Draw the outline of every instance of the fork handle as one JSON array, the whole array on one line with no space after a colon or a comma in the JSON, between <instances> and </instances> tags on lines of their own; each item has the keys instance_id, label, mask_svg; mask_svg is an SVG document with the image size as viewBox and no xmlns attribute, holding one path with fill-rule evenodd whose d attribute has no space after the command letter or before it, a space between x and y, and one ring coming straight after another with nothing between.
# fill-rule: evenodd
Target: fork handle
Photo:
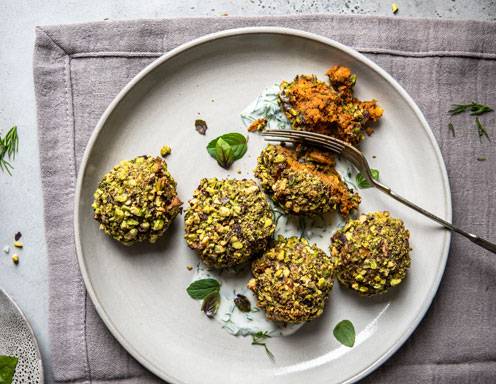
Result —
<instances>
[{"instance_id":1,"label":"fork handle","mask_svg":"<svg viewBox=\"0 0 496 384\"><path fill-rule=\"evenodd\" d=\"M396 200L413 209L427 217L437 222L446 228L458 233L467 238L474 243L492 252L492 253L496 253L496 244L482 238L474 234L465 231L457 227L441 218L422 208L399 195L392 191L390 188L375 180L372 180L377 188L390 196Z\"/></svg>"}]
</instances>

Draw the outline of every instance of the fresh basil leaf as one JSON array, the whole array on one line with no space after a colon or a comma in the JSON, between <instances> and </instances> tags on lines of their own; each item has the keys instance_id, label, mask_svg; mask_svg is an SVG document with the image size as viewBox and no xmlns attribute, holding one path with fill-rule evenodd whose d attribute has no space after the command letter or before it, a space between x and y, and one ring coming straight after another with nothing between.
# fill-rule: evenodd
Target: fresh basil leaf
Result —
<instances>
[{"instance_id":1,"label":"fresh basil leaf","mask_svg":"<svg viewBox=\"0 0 496 384\"><path fill-rule=\"evenodd\" d=\"M231 165L233 161L238 160L243 157L247 150L247 142L246 137L241 134L237 133L229 133L221 136L211 141L207 146L207 150L209 154L219 162L219 164L225 168L227 168ZM229 161L231 157L233 159L227 163L223 160L225 160L227 151L227 156ZM223 140L222 141L219 146L219 140ZM227 146L229 146L230 150L227 150Z\"/></svg>"},{"instance_id":2,"label":"fresh basil leaf","mask_svg":"<svg viewBox=\"0 0 496 384\"><path fill-rule=\"evenodd\" d=\"M220 288L220 283L216 279L210 278L203 279L197 280L191 283L187 289L187 293L188 293L190 297L197 300L206 298L210 294L213 292L219 292Z\"/></svg>"},{"instance_id":3,"label":"fresh basil leaf","mask_svg":"<svg viewBox=\"0 0 496 384\"><path fill-rule=\"evenodd\" d=\"M217 312L220 305L220 296L219 291L215 291L207 295L203 301L201 308L201 309L205 314L208 318L213 318Z\"/></svg>"},{"instance_id":4,"label":"fresh basil leaf","mask_svg":"<svg viewBox=\"0 0 496 384\"><path fill-rule=\"evenodd\" d=\"M216 159L219 165L226 169L230 167L234 160L234 157L232 148L226 141L221 138L220 137L217 141L216 146Z\"/></svg>"},{"instance_id":5,"label":"fresh basil leaf","mask_svg":"<svg viewBox=\"0 0 496 384\"><path fill-rule=\"evenodd\" d=\"M336 325L333 331L333 334L338 341L342 344L348 347L353 347L355 340L355 330L353 324L348 320L343 320Z\"/></svg>"},{"instance_id":6,"label":"fresh basil leaf","mask_svg":"<svg viewBox=\"0 0 496 384\"><path fill-rule=\"evenodd\" d=\"M358 187L359 188L363 189L372 187L371 183L368 181L362 173L358 173L356 176L356 183ZM379 171L376 169L371 169L372 178L375 180L379 180Z\"/></svg>"},{"instance_id":7,"label":"fresh basil leaf","mask_svg":"<svg viewBox=\"0 0 496 384\"><path fill-rule=\"evenodd\" d=\"M243 157L247 150L247 142L246 137L239 133L229 133L221 136L221 138L225 141L232 147L234 158L234 160L238 160Z\"/></svg>"},{"instance_id":8,"label":"fresh basil leaf","mask_svg":"<svg viewBox=\"0 0 496 384\"><path fill-rule=\"evenodd\" d=\"M16 367L18 363L18 358L11 356L5 356L1 355L0 358L0 384L11 384L13 380L15 372Z\"/></svg>"}]
</instances>

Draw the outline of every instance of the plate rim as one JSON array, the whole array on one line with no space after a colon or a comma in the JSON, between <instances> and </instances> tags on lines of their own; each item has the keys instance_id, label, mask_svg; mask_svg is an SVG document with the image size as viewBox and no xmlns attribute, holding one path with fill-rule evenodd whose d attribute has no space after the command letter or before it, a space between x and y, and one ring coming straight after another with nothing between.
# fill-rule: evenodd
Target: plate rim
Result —
<instances>
[{"instance_id":1,"label":"plate rim","mask_svg":"<svg viewBox=\"0 0 496 384\"><path fill-rule=\"evenodd\" d=\"M437 141L425 117L413 99L396 80L377 64L355 49L329 38L324 37L315 33L291 28L271 26L254 26L229 29L207 34L184 43L169 51L159 57L143 69L128 82L115 97L101 116L87 143L77 176L76 186L74 198L74 229L76 253L78 262L86 290L90 297L100 318L111 333L127 352L149 371L160 378L174 384L187 384L178 378L171 375L149 360L138 351L114 325L111 318L100 303L97 295L93 288L86 266L81 246L79 222L80 216L80 201L83 179L90 153L99 135L107 120L126 95L146 76L165 62L181 53L206 43L224 38L242 35L267 34L283 35L301 38L324 44L344 52L376 72L396 90L412 109L419 120L431 143L438 161L445 193L445 203L447 210L446 220L450 222L452 218L452 205L450 185L445 163ZM421 322L431 305L433 300L437 293L445 270L451 242L451 232L447 230L441 256L441 268L434 281L434 288L424 301L420 310L417 315L390 348L376 360L368 366L342 383L350 384L364 378L378 368L394 354L408 339Z\"/></svg>"}]
</instances>

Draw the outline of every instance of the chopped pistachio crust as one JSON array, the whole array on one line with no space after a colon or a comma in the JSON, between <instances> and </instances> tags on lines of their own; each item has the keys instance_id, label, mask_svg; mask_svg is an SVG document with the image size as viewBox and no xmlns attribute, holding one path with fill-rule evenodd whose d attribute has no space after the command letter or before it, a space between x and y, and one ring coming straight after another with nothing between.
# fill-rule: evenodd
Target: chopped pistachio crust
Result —
<instances>
[{"instance_id":1,"label":"chopped pistachio crust","mask_svg":"<svg viewBox=\"0 0 496 384\"><path fill-rule=\"evenodd\" d=\"M291 82L283 81L280 86L279 100L282 108L290 122L293 129L310 131L329 135L355 145L361 142L365 137L365 133L372 134L373 130L368 124L376 121L383 115L383 110L377 104L375 100L367 101L361 101L353 96L353 87L356 81L356 75L352 74L349 68L341 66L333 66L326 73L330 79L330 84L320 81L313 75L299 75Z\"/></svg>"},{"instance_id":2,"label":"chopped pistachio crust","mask_svg":"<svg viewBox=\"0 0 496 384\"><path fill-rule=\"evenodd\" d=\"M168 171L166 163L159 157L141 156L128 161L122 161L104 176L95 192L93 205L94 217L100 224L100 228L108 235L126 245L147 240L152 244L165 233L171 223L181 210L182 203L177 196L176 189L176 183Z\"/></svg>"},{"instance_id":3,"label":"chopped pistachio crust","mask_svg":"<svg viewBox=\"0 0 496 384\"><path fill-rule=\"evenodd\" d=\"M341 284L364 295L372 295L385 292L391 287L398 285L404 280L411 263L409 241L409 232L400 219L391 218L388 212L377 212L361 215L357 220L351 220L333 235L331 246L331 256L337 259L336 275Z\"/></svg>"},{"instance_id":4,"label":"chopped pistachio crust","mask_svg":"<svg viewBox=\"0 0 496 384\"><path fill-rule=\"evenodd\" d=\"M298 151L294 149L277 145L268 145L262 152L258 158L255 175L261 182L262 187L285 212L296 215L319 215L335 209L346 217L352 209L357 209L361 199L359 195L348 188L334 168L334 159L326 152L311 150Z\"/></svg>"},{"instance_id":5,"label":"chopped pistachio crust","mask_svg":"<svg viewBox=\"0 0 496 384\"><path fill-rule=\"evenodd\" d=\"M264 195L254 180L242 180L232 179L220 180L214 178L210 179L202 179L192 198L189 202L189 207L185 214L185 238L189 247L198 251L201 259L208 266L216 268L231 267L245 262L253 255L262 251L267 245L275 230L272 212Z\"/></svg>"},{"instance_id":6,"label":"chopped pistachio crust","mask_svg":"<svg viewBox=\"0 0 496 384\"><path fill-rule=\"evenodd\" d=\"M254 277L248 282L248 288L252 290L257 298L257 306L265 311L266 317L270 320L288 323L300 323L319 317L323 312L330 291L333 285L333 277L334 265L330 257L315 245L309 243L306 239L296 237L286 238L279 236L274 246L265 252L262 257L252 262L252 272Z\"/></svg>"}]
</instances>

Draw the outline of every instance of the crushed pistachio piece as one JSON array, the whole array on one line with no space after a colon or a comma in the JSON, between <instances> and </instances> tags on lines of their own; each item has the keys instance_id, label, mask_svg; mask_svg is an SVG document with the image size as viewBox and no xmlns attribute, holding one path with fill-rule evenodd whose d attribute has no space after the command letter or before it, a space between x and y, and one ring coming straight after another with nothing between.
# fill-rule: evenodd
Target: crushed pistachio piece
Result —
<instances>
[{"instance_id":1,"label":"crushed pistachio piece","mask_svg":"<svg viewBox=\"0 0 496 384\"><path fill-rule=\"evenodd\" d=\"M14 244L15 247L18 248L23 248L23 243L20 241L15 241Z\"/></svg>"},{"instance_id":2,"label":"crushed pistachio piece","mask_svg":"<svg viewBox=\"0 0 496 384\"><path fill-rule=\"evenodd\" d=\"M252 263L252 273L254 278L250 280L247 286L257 296L257 306L265 311L266 317L270 320L288 323L299 323L319 317L323 312L330 291L333 285L334 265L330 257L315 245L302 238L294 237L286 238L279 236L272 247Z\"/></svg>"},{"instance_id":3,"label":"crushed pistachio piece","mask_svg":"<svg viewBox=\"0 0 496 384\"><path fill-rule=\"evenodd\" d=\"M372 295L385 292L391 287L398 285L404 280L411 263L410 257L409 232L400 219L390 217L389 212L376 212L362 215L358 219L350 221L332 236L331 253L334 259L338 281L343 285L365 295Z\"/></svg>"},{"instance_id":4,"label":"crushed pistachio piece","mask_svg":"<svg viewBox=\"0 0 496 384\"><path fill-rule=\"evenodd\" d=\"M2 250L3 250L4 253L9 254L10 250L10 248L7 244L6 246L4 246Z\"/></svg>"},{"instance_id":5,"label":"crushed pistachio piece","mask_svg":"<svg viewBox=\"0 0 496 384\"><path fill-rule=\"evenodd\" d=\"M399 8L397 4L398 3L392 3L391 7L393 14L396 14L398 12Z\"/></svg>"},{"instance_id":6,"label":"crushed pistachio piece","mask_svg":"<svg viewBox=\"0 0 496 384\"><path fill-rule=\"evenodd\" d=\"M234 266L245 262L253 255L264 250L276 227L272 222L272 212L264 194L253 180L246 180L229 179L221 180L213 178L211 179L202 179L199 186L194 192L184 217L185 223L185 239L189 247L197 251L201 259L207 266L215 268L222 268Z\"/></svg>"},{"instance_id":7,"label":"crushed pistachio piece","mask_svg":"<svg viewBox=\"0 0 496 384\"><path fill-rule=\"evenodd\" d=\"M170 153L171 155L172 150L170 146L168 145L164 145L160 150L160 155L163 157L167 157Z\"/></svg>"},{"instance_id":8,"label":"crushed pistachio piece","mask_svg":"<svg viewBox=\"0 0 496 384\"><path fill-rule=\"evenodd\" d=\"M188 271L189 271L193 270L193 266L191 265L187 265L186 267Z\"/></svg>"},{"instance_id":9,"label":"crushed pistachio piece","mask_svg":"<svg viewBox=\"0 0 496 384\"><path fill-rule=\"evenodd\" d=\"M13 254L11 258L13 263L17 265L18 263L19 265L19 256L17 254Z\"/></svg>"}]
</instances>

